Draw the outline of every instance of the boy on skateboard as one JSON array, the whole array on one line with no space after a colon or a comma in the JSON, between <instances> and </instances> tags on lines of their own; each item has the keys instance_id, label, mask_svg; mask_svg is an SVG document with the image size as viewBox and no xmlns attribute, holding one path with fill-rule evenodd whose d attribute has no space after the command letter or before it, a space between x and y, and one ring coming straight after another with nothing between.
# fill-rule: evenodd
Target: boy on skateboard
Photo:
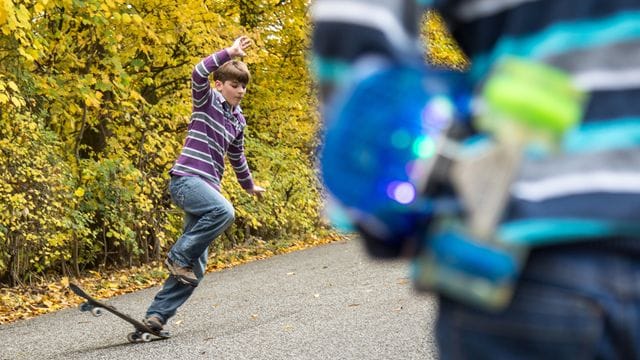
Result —
<instances>
[{"instance_id":1,"label":"boy on skateboard","mask_svg":"<svg viewBox=\"0 0 640 360\"><path fill-rule=\"evenodd\" d=\"M220 193L224 167L224 158L226 153L236 175L239 183L247 192L260 198L265 189L254 184L244 152L244 132L246 122L239 104L246 92L246 87L250 79L250 74L246 64L233 58L245 56L245 50L251 46L249 38L242 35L229 47L206 57L195 66L192 73L192 113L187 136L181 153L170 172L171 177L169 189L173 202L184 211L184 231L169 251L165 264L171 274L148 308L143 322L156 331L161 330L166 322L191 295L205 273L209 245L234 222L234 210L232 204ZM213 72L214 88L210 83L209 76Z\"/></svg>"}]
</instances>

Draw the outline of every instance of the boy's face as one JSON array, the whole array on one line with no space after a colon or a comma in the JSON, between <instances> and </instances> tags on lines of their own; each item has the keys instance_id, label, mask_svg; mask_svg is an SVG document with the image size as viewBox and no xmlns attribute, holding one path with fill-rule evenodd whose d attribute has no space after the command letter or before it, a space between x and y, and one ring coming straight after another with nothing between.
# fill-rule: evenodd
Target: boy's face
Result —
<instances>
[{"instance_id":1,"label":"boy's face","mask_svg":"<svg viewBox=\"0 0 640 360\"><path fill-rule=\"evenodd\" d=\"M246 92L246 85L237 81L232 80L228 80L224 82L224 83L216 79L215 84L216 89L220 92L227 102L233 107L237 106L240 102L244 96Z\"/></svg>"}]
</instances>

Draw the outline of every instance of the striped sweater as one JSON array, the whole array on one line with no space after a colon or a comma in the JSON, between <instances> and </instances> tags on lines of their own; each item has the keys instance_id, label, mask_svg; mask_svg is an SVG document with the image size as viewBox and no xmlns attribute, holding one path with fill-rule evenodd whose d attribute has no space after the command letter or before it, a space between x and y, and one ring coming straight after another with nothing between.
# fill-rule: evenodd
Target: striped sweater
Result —
<instances>
[{"instance_id":1,"label":"striped sweater","mask_svg":"<svg viewBox=\"0 0 640 360\"><path fill-rule=\"evenodd\" d=\"M428 2L443 15L459 44L471 60L470 78L477 83L482 82L496 61L507 55L529 58L559 67L570 74L577 85L589 93L589 101L581 126L567 136L562 157L526 161L520 174L513 186L510 210L500 229L503 238L532 244L541 244L599 238L640 239L640 2L626 0L435 0Z\"/></svg>"},{"instance_id":2,"label":"striped sweater","mask_svg":"<svg viewBox=\"0 0 640 360\"><path fill-rule=\"evenodd\" d=\"M252 189L254 185L244 152L244 129L246 125L246 121L239 106L233 108L227 103L222 95L210 86L209 75L220 66L231 59L226 50L222 50L205 58L194 67L192 74L192 113L185 142L180 155L170 171L170 175L181 176L198 176L202 178L219 191L225 167L224 158L226 154L235 172L240 185L245 189Z\"/></svg>"}]
</instances>

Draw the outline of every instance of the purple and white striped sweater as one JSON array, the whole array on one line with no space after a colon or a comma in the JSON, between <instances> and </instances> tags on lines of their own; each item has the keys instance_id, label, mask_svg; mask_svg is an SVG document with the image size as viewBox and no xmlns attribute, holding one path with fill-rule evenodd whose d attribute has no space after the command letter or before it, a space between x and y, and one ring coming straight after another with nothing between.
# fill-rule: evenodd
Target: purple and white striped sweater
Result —
<instances>
[{"instance_id":1,"label":"purple and white striped sweater","mask_svg":"<svg viewBox=\"0 0 640 360\"><path fill-rule=\"evenodd\" d=\"M220 66L231 59L226 50L221 50L205 58L196 65L192 73L192 96L193 108L187 136L180 155L170 172L171 175L184 176L198 176L202 178L219 191L221 187L221 182L224 172L224 158L226 154L241 186L245 189L252 189L254 185L244 152L244 129L247 125L239 106L233 109L219 92L212 88L208 76Z\"/></svg>"}]
</instances>

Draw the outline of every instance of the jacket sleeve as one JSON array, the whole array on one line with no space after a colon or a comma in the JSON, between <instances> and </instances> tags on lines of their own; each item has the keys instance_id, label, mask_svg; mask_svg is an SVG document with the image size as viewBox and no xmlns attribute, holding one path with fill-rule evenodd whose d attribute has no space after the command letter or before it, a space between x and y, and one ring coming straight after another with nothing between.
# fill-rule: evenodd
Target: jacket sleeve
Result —
<instances>
[{"instance_id":1,"label":"jacket sleeve","mask_svg":"<svg viewBox=\"0 0 640 360\"><path fill-rule=\"evenodd\" d=\"M253 189L254 184L244 151L244 129L235 140L230 143L228 150L227 156L232 167L235 173L239 183L243 189L248 190Z\"/></svg>"},{"instance_id":2,"label":"jacket sleeve","mask_svg":"<svg viewBox=\"0 0 640 360\"><path fill-rule=\"evenodd\" d=\"M196 109L204 107L209 103L212 96L212 92L209 75L219 68L223 64L231 59L227 51L223 49L203 59L197 64L195 66L192 72L192 98L193 108Z\"/></svg>"}]
</instances>

